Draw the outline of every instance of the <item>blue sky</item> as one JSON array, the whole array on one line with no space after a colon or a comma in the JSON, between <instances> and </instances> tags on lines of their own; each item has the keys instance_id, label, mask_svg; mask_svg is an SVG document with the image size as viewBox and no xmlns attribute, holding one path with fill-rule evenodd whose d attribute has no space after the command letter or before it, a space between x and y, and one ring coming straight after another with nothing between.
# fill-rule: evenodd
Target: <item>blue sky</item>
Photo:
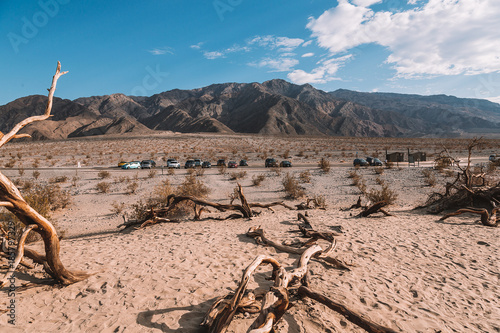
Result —
<instances>
[{"instance_id":1,"label":"blue sky","mask_svg":"<svg viewBox=\"0 0 500 333\"><path fill-rule=\"evenodd\" d=\"M298 84L309 83L322 90L331 91L342 88L355 90L425 94L447 94L461 97L484 98L500 102L500 0L490 0L225 0L190 1L186 0L104 1L49 0L32 1L2 0L0 4L0 70L1 76L0 105L30 94L46 94L58 59L69 73L59 80L56 96L69 99L115 93L148 96L175 88L190 89L223 82L262 82L276 77Z\"/></svg>"}]
</instances>

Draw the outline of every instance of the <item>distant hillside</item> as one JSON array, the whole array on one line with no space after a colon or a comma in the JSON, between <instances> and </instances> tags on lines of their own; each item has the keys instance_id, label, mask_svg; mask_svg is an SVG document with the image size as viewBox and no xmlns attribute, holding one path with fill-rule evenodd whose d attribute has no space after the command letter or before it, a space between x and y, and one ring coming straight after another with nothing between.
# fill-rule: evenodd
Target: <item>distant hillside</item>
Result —
<instances>
[{"instance_id":1,"label":"distant hillside","mask_svg":"<svg viewBox=\"0 0 500 333\"><path fill-rule=\"evenodd\" d=\"M147 97L128 96L120 94L79 98L73 101L54 98L53 117L47 121L30 125L23 131L31 134L37 139L58 139L72 137L107 134L134 133L139 135L152 133L156 130L168 130L182 132L253 133L267 135L308 135L413 137L424 136L458 136L481 132L500 133L500 105L483 100L473 99L461 99L450 96L426 96L383 93L363 93L346 90L339 90L329 93L316 89L310 85L295 85L283 80L272 80L262 83L232 83L216 84L193 90L173 90ZM6 132L16 123L28 116L43 113L46 101L46 96L27 96L0 107L0 131Z\"/></svg>"}]
</instances>

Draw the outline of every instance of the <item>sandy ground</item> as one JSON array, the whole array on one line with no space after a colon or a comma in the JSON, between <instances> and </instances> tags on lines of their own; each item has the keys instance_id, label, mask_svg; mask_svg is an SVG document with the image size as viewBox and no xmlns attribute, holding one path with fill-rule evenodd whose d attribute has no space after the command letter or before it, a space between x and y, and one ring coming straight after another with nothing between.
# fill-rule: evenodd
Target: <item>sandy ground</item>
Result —
<instances>
[{"instance_id":1,"label":"sandy ground","mask_svg":"<svg viewBox=\"0 0 500 333\"><path fill-rule=\"evenodd\" d=\"M219 221L212 219L228 213L208 213L203 220L157 225L140 230L119 232L117 226L123 222L122 217L112 213L112 202L122 202L130 209L130 205L149 196L156 185L167 179L176 187L184 180L187 171L180 169L173 175L159 173L148 179L148 170L121 170L109 167L111 188L110 194L97 193L96 186L99 181L97 168L40 168L40 182L65 174L69 180L61 185L74 197L71 207L55 212L51 219L65 236L61 243L61 258L67 268L95 273L88 279L66 287L41 286L18 292L10 298L5 289L0 292L0 309L5 309L13 298L16 308L16 326L7 324L8 315L0 312L0 332L204 332L199 325L205 313L216 298L236 289L243 270L259 254L270 254L289 269L297 265L298 257L259 245L244 235L251 226L260 226L275 240L297 239L297 212L279 207L251 219ZM367 218L354 218L356 211L341 211L356 202L359 192L347 175L355 168L336 166L327 175L311 164L285 170L297 176L300 172L311 170L311 182L302 184L308 196L321 195L326 198L327 210L309 210L310 220L317 231L328 231L339 224L344 231L333 256L355 265L351 271L343 271L315 260L310 262L311 288L361 313L371 320L401 332L500 332L500 271L498 243L500 228L487 228L478 223L476 216L461 215L441 222L437 216L411 209L425 201L429 193L441 188L425 186L421 167L387 169L381 176L399 196L389 209L393 217L378 215ZM279 324L278 332L365 332L340 315L313 301L305 300L290 309ZM251 165L241 183L247 199L252 202L270 202L283 199L282 174ZM208 196L211 201L226 202L236 183L212 168L199 178L213 190ZM39 267L35 271L22 269L15 275L17 285L29 282L40 282L45 276ZM259 268L250 287L269 288L269 267ZM244 332L255 317L235 316L228 332ZM358 170L370 187L376 187L376 175L372 167ZM135 194L126 194L126 184L118 179L126 175L140 185ZM251 177L260 174L267 175L261 186L252 186ZM1 170L11 178L19 178L17 169ZM31 247L42 250L42 243L33 243ZM439 184L444 184L444 176L437 174ZM71 179L76 176L76 184L71 184Z\"/></svg>"}]
</instances>

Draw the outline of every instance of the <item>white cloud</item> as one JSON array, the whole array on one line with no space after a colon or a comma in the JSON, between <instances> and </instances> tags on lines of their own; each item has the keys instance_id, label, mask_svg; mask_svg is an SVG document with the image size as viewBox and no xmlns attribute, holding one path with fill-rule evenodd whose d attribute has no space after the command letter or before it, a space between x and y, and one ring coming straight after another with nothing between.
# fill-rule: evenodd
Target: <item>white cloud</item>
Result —
<instances>
[{"instance_id":1,"label":"white cloud","mask_svg":"<svg viewBox=\"0 0 500 333\"><path fill-rule=\"evenodd\" d=\"M270 35L266 36L257 36L248 42L249 46L250 45L256 44L262 47L265 47L273 49L277 49L283 52L288 52L292 51L303 43L305 40L298 38L278 37Z\"/></svg>"},{"instance_id":2,"label":"white cloud","mask_svg":"<svg viewBox=\"0 0 500 333\"><path fill-rule=\"evenodd\" d=\"M304 42L302 45L302 47L305 47L310 45L311 43L312 45L313 40L311 40Z\"/></svg>"},{"instance_id":3,"label":"white cloud","mask_svg":"<svg viewBox=\"0 0 500 333\"><path fill-rule=\"evenodd\" d=\"M342 57L337 58L333 58L322 61L317 64L321 65L314 69L309 73L299 69L290 72L287 76L292 82L298 84L313 83L319 84L324 83L335 80L339 80L340 79L334 76L338 70L346 61L352 57L351 55L347 55Z\"/></svg>"},{"instance_id":4,"label":"white cloud","mask_svg":"<svg viewBox=\"0 0 500 333\"><path fill-rule=\"evenodd\" d=\"M205 42L200 42L196 44L190 46L190 48L198 50L200 50L202 46L204 43Z\"/></svg>"},{"instance_id":5,"label":"white cloud","mask_svg":"<svg viewBox=\"0 0 500 333\"><path fill-rule=\"evenodd\" d=\"M359 6L366 7L368 7L374 4L382 2L382 0L353 0L353 3ZM416 1L414 0L409 0L412 1Z\"/></svg>"},{"instance_id":6,"label":"white cloud","mask_svg":"<svg viewBox=\"0 0 500 333\"><path fill-rule=\"evenodd\" d=\"M385 62L393 65L399 77L415 77L441 75L474 74L500 72L500 58L499 54L500 26L498 19L500 15L500 1L494 0L429 0L424 6L394 13L385 11L375 12L365 6L376 2L372 0L339 0L338 6L328 10L317 18L311 18L307 26L312 32L312 36L316 37L319 45L334 54L343 52L362 44L375 43L387 48L391 53ZM417 1L409 0L409 4Z\"/></svg>"},{"instance_id":7,"label":"white cloud","mask_svg":"<svg viewBox=\"0 0 500 333\"><path fill-rule=\"evenodd\" d=\"M314 56L314 53L306 53L301 56L303 57L310 57Z\"/></svg>"},{"instance_id":8,"label":"white cloud","mask_svg":"<svg viewBox=\"0 0 500 333\"><path fill-rule=\"evenodd\" d=\"M161 48L156 48L152 50L148 50L148 52L154 55L163 55L168 53L169 54L173 54L172 48L168 47L165 47Z\"/></svg>"},{"instance_id":9,"label":"white cloud","mask_svg":"<svg viewBox=\"0 0 500 333\"><path fill-rule=\"evenodd\" d=\"M295 59L291 58L278 58L274 59L270 58L265 58L256 63L250 63L249 65L257 67L266 67L270 68L272 72L278 72L289 71L295 66L299 63L299 61Z\"/></svg>"},{"instance_id":10,"label":"white cloud","mask_svg":"<svg viewBox=\"0 0 500 333\"><path fill-rule=\"evenodd\" d=\"M215 59L219 58L224 57L224 53L218 51L214 51L208 52L210 51L206 51L203 53L205 58L210 59Z\"/></svg>"},{"instance_id":11,"label":"white cloud","mask_svg":"<svg viewBox=\"0 0 500 333\"><path fill-rule=\"evenodd\" d=\"M223 58L228 54L231 53L242 52L246 52L250 50L249 47L244 46L242 47L238 45L233 45L233 46L223 50L217 51L204 51L203 53L205 58L212 60L212 59Z\"/></svg>"}]
</instances>

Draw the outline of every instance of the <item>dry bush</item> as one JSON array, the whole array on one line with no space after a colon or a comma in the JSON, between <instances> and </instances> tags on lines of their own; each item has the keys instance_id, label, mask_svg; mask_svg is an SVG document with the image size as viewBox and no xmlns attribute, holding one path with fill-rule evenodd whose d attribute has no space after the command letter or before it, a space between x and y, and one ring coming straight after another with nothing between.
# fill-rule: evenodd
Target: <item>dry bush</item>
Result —
<instances>
[{"instance_id":1,"label":"dry bush","mask_svg":"<svg viewBox=\"0 0 500 333\"><path fill-rule=\"evenodd\" d=\"M385 183L383 183L380 189L370 189L369 191L365 191L363 192L365 195L371 202L375 203L380 201L384 201L390 204L394 203L398 196L394 191L390 189L388 185Z\"/></svg>"},{"instance_id":2,"label":"dry bush","mask_svg":"<svg viewBox=\"0 0 500 333\"><path fill-rule=\"evenodd\" d=\"M326 199L324 195L315 195L313 199L314 199L317 206L317 208L326 209Z\"/></svg>"},{"instance_id":3,"label":"dry bush","mask_svg":"<svg viewBox=\"0 0 500 333\"><path fill-rule=\"evenodd\" d=\"M149 178L154 178L156 176L157 172L158 171L154 169L150 169L147 176Z\"/></svg>"},{"instance_id":4,"label":"dry bush","mask_svg":"<svg viewBox=\"0 0 500 333\"><path fill-rule=\"evenodd\" d=\"M451 166L453 162L451 158L443 153L442 153L436 157L434 161L434 168L437 170L442 170L446 168Z\"/></svg>"},{"instance_id":5,"label":"dry bush","mask_svg":"<svg viewBox=\"0 0 500 333\"><path fill-rule=\"evenodd\" d=\"M77 184L80 179L81 178L75 175L72 179L72 185L73 187L77 187Z\"/></svg>"},{"instance_id":6,"label":"dry bush","mask_svg":"<svg viewBox=\"0 0 500 333\"><path fill-rule=\"evenodd\" d=\"M100 193L109 193L111 188L111 184L108 182L104 182L104 181L96 184L96 190Z\"/></svg>"},{"instance_id":7,"label":"dry bush","mask_svg":"<svg viewBox=\"0 0 500 333\"><path fill-rule=\"evenodd\" d=\"M217 165L218 173L221 175L225 175L226 173L227 167L224 165L219 165L218 167Z\"/></svg>"},{"instance_id":8,"label":"dry bush","mask_svg":"<svg viewBox=\"0 0 500 333\"><path fill-rule=\"evenodd\" d=\"M186 171L188 175L194 175L196 173L196 169L194 168L189 168L191 169L187 169Z\"/></svg>"},{"instance_id":9,"label":"dry bush","mask_svg":"<svg viewBox=\"0 0 500 333\"><path fill-rule=\"evenodd\" d=\"M387 169L392 169L394 166L394 162L391 161L387 161L385 164Z\"/></svg>"},{"instance_id":10,"label":"dry bush","mask_svg":"<svg viewBox=\"0 0 500 333\"><path fill-rule=\"evenodd\" d=\"M168 175L175 175L176 169L174 168L168 168Z\"/></svg>"},{"instance_id":11,"label":"dry bush","mask_svg":"<svg viewBox=\"0 0 500 333\"><path fill-rule=\"evenodd\" d=\"M424 182L429 186L433 187L436 183L436 178L433 172L429 169L423 169L422 172L424 178Z\"/></svg>"},{"instance_id":12,"label":"dry bush","mask_svg":"<svg viewBox=\"0 0 500 333\"><path fill-rule=\"evenodd\" d=\"M128 184L126 188L126 194L130 194L129 195L136 193L137 190L139 186L137 182L132 182Z\"/></svg>"},{"instance_id":13,"label":"dry bush","mask_svg":"<svg viewBox=\"0 0 500 333\"><path fill-rule=\"evenodd\" d=\"M285 191L287 199L288 198L295 199L303 197L305 195L305 191L304 190L300 185L297 179L294 178L290 173L286 173L282 181L283 189Z\"/></svg>"},{"instance_id":14,"label":"dry bush","mask_svg":"<svg viewBox=\"0 0 500 333\"><path fill-rule=\"evenodd\" d=\"M113 214L118 215L122 214L124 211L126 207L126 204L123 202L117 203L119 202L115 201L111 204L112 208L111 210Z\"/></svg>"},{"instance_id":15,"label":"dry bush","mask_svg":"<svg viewBox=\"0 0 500 333\"><path fill-rule=\"evenodd\" d=\"M176 191L177 195L188 196L192 196L200 198L204 198L210 193L210 189L200 180L193 175L187 175L183 183L177 187Z\"/></svg>"},{"instance_id":16,"label":"dry bush","mask_svg":"<svg viewBox=\"0 0 500 333\"><path fill-rule=\"evenodd\" d=\"M384 168L382 167L375 167L374 170L375 174L380 175L384 173Z\"/></svg>"},{"instance_id":17,"label":"dry bush","mask_svg":"<svg viewBox=\"0 0 500 333\"><path fill-rule=\"evenodd\" d=\"M56 210L66 208L71 202L71 196L69 192L61 189L60 185L44 185L38 184L22 190L23 197L30 206L40 214L46 218L50 218L50 213ZM15 233L16 240L20 237L25 226L19 221L15 215L7 211L0 212L0 223L7 228L9 223L14 223ZM31 232L27 238L27 242L32 242L40 239L39 233ZM57 225L53 222L52 222L59 235L64 235L58 229Z\"/></svg>"},{"instance_id":18,"label":"dry bush","mask_svg":"<svg viewBox=\"0 0 500 333\"><path fill-rule=\"evenodd\" d=\"M261 174L259 175L254 175L252 178L252 184L255 186L260 186L261 184L265 179L265 175Z\"/></svg>"},{"instance_id":19,"label":"dry bush","mask_svg":"<svg viewBox=\"0 0 500 333\"><path fill-rule=\"evenodd\" d=\"M68 180L68 176L60 176L53 178L49 179L49 182L52 183L64 183Z\"/></svg>"},{"instance_id":20,"label":"dry bush","mask_svg":"<svg viewBox=\"0 0 500 333\"><path fill-rule=\"evenodd\" d=\"M153 191L153 195L152 199L156 202L160 204L166 204L168 196L174 193L173 189L168 179L166 179L156 186Z\"/></svg>"},{"instance_id":21,"label":"dry bush","mask_svg":"<svg viewBox=\"0 0 500 333\"><path fill-rule=\"evenodd\" d=\"M203 168L198 168L196 169L195 170L195 175L198 177L202 177L204 175L205 171L205 169Z\"/></svg>"},{"instance_id":22,"label":"dry bush","mask_svg":"<svg viewBox=\"0 0 500 333\"><path fill-rule=\"evenodd\" d=\"M247 176L247 172L245 171L241 171L239 172L234 172L230 173L230 180L238 180L246 177Z\"/></svg>"},{"instance_id":23,"label":"dry bush","mask_svg":"<svg viewBox=\"0 0 500 333\"><path fill-rule=\"evenodd\" d=\"M40 175L40 172L38 170L34 170L32 174L36 181L39 177Z\"/></svg>"},{"instance_id":24,"label":"dry bush","mask_svg":"<svg viewBox=\"0 0 500 333\"><path fill-rule=\"evenodd\" d=\"M325 173L329 173L331 168L331 166L330 161L323 158L318 162L318 167Z\"/></svg>"},{"instance_id":25,"label":"dry bush","mask_svg":"<svg viewBox=\"0 0 500 333\"><path fill-rule=\"evenodd\" d=\"M99 170L98 177L101 179L107 179L111 177L111 176L110 172L105 170L101 170L100 172Z\"/></svg>"},{"instance_id":26,"label":"dry bush","mask_svg":"<svg viewBox=\"0 0 500 333\"><path fill-rule=\"evenodd\" d=\"M299 179L304 183L310 183L311 179L311 174L309 170L308 170L301 172L299 175Z\"/></svg>"},{"instance_id":27,"label":"dry bush","mask_svg":"<svg viewBox=\"0 0 500 333\"><path fill-rule=\"evenodd\" d=\"M278 167L272 167L271 170L272 171L277 175L275 176L280 176L282 172L280 168Z\"/></svg>"},{"instance_id":28,"label":"dry bush","mask_svg":"<svg viewBox=\"0 0 500 333\"><path fill-rule=\"evenodd\" d=\"M25 172L25 169L21 166L20 168L19 166L18 173L21 178L24 174Z\"/></svg>"}]
</instances>

